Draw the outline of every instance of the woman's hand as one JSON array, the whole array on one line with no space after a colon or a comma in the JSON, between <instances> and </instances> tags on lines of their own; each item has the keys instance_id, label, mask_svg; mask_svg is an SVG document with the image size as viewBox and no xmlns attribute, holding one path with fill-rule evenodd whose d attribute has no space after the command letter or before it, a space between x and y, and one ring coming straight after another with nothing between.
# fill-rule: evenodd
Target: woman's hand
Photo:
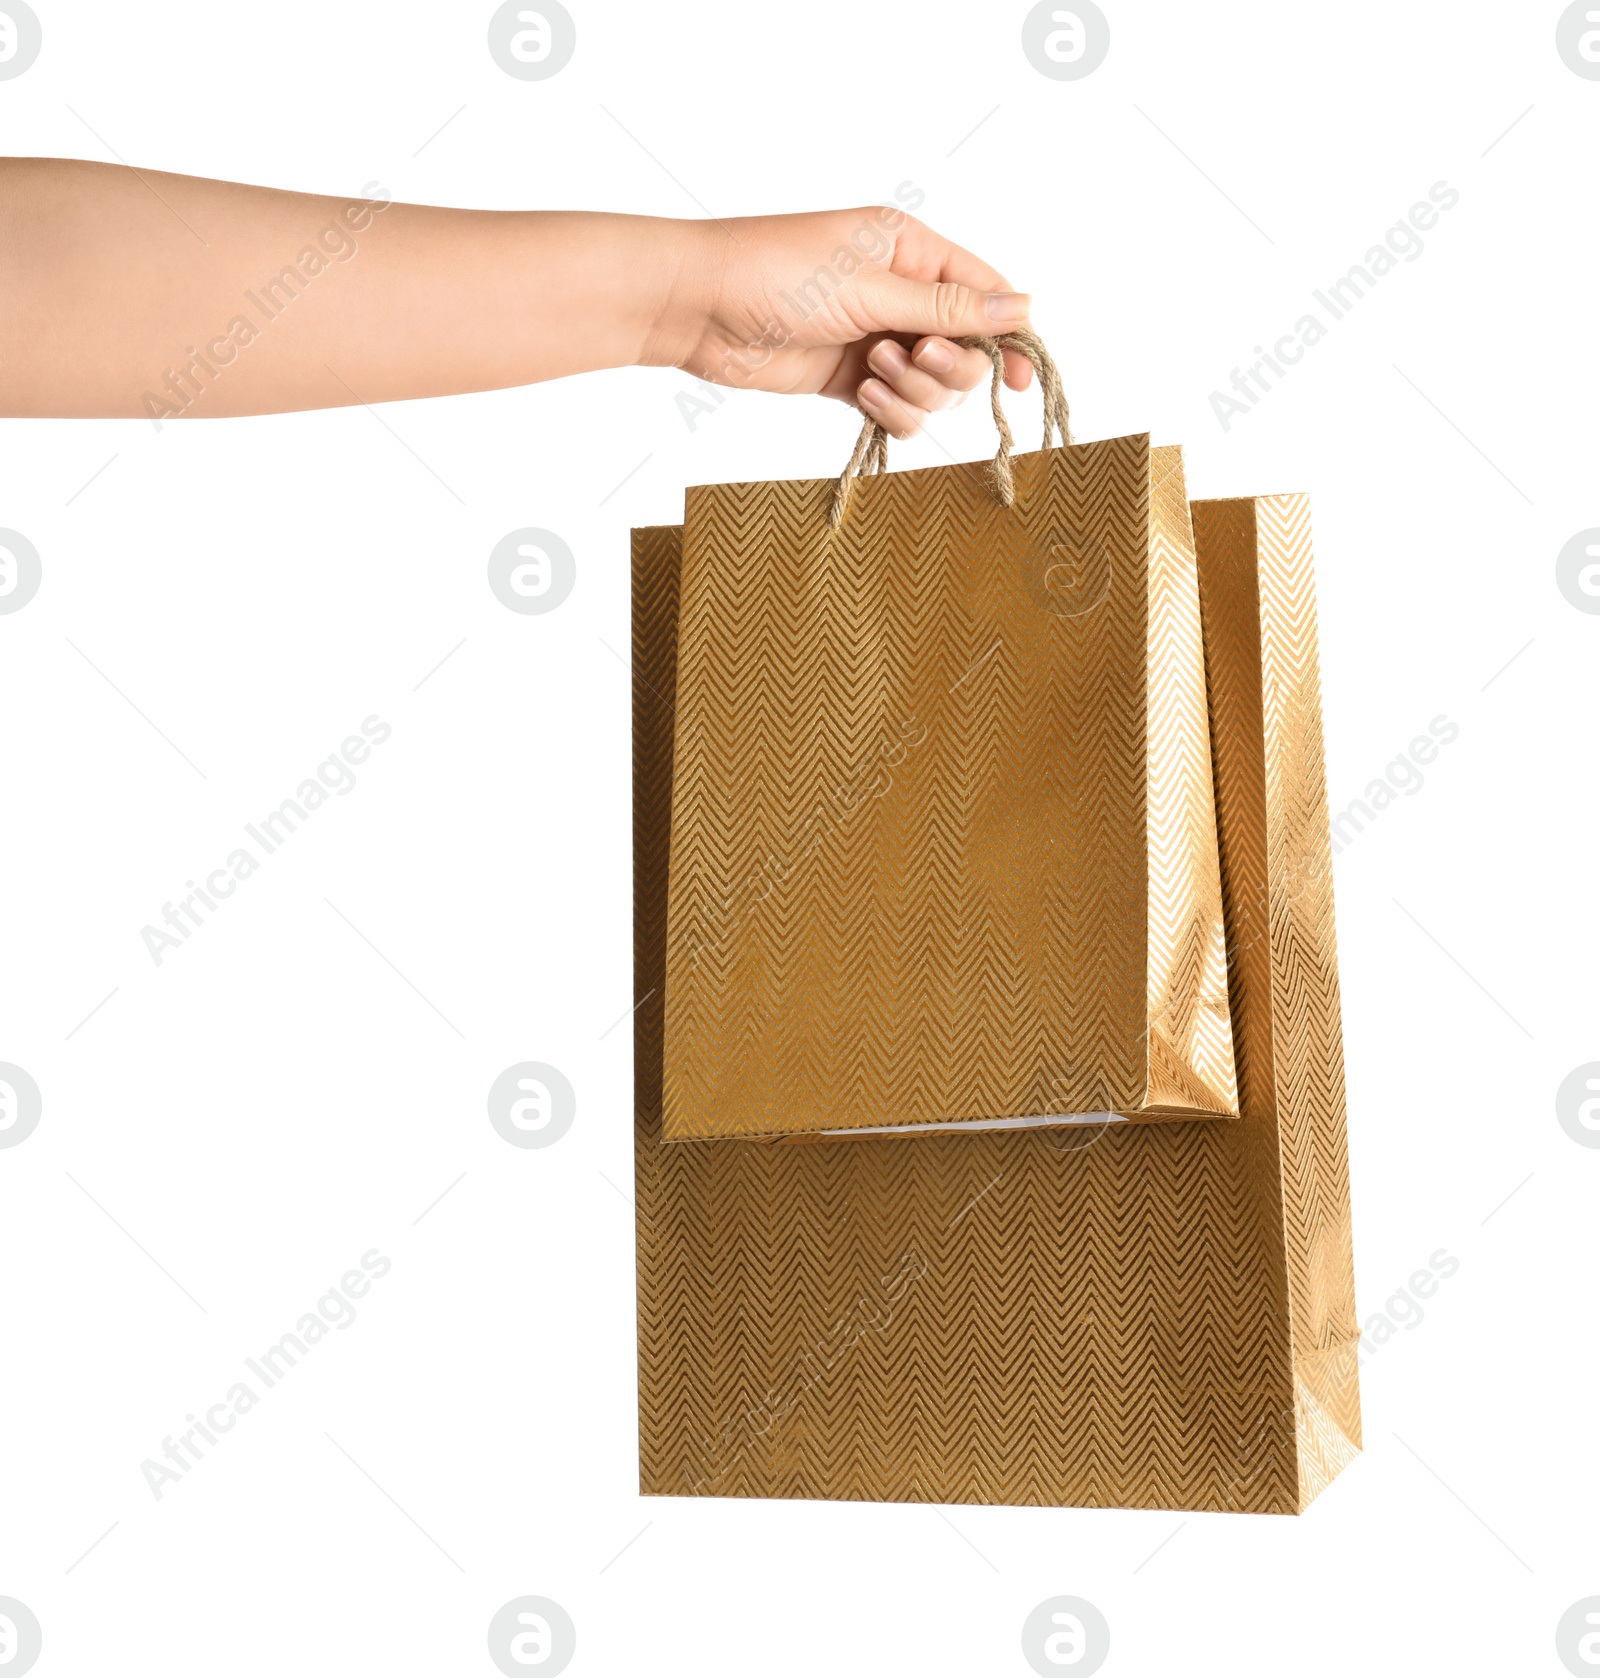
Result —
<instances>
[{"instance_id":1,"label":"woman's hand","mask_svg":"<svg viewBox=\"0 0 1600 1678\"><path fill-rule=\"evenodd\" d=\"M821 394L854 404L898 439L915 435L930 414L956 405L991 376L992 363L984 352L952 342L959 337L992 336L1027 325L1029 300L983 261L897 209L878 207L683 225L693 231L681 279L641 360L666 360L710 382L794 394ZM1026 389L1032 371L1025 357L1006 351L1006 383L1014 390Z\"/></svg>"}]
</instances>

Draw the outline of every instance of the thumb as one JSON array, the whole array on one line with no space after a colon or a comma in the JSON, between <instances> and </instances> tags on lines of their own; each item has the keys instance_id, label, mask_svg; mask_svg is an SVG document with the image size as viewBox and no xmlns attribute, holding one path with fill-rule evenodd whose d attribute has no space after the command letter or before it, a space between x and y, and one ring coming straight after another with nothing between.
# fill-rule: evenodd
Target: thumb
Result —
<instances>
[{"instance_id":1,"label":"thumb","mask_svg":"<svg viewBox=\"0 0 1600 1678\"><path fill-rule=\"evenodd\" d=\"M990 336L1024 327L1028 322L1030 295L1007 291L984 291L954 282L913 280L881 269L863 274L858 282L865 330L949 337Z\"/></svg>"}]
</instances>

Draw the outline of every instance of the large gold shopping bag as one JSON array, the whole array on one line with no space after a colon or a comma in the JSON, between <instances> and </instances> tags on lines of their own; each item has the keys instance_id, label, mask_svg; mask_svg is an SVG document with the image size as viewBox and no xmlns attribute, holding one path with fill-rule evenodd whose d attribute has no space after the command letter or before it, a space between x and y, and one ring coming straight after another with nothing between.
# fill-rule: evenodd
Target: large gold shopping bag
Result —
<instances>
[{"instance_id":1,"label":"large gold shopping bag","mask_svg":"<svg viewBox=\"0 0 1600 1678\"><path fill-rule=\"evenodd\" d=\"M1180 452L1135 436L1070 447L1056 372L1031 333L1003 339L1035 360L1046 401L1045 448L1013 460L1003 411L997 462L811 481L715 485L689 490L683 530L666 962L665 1133L669 1139L772 1136L921 1126L1226 1117L1237 1113L1194 552ZM853 464L883 465L882 434L866 429Z\"/></svg>"},{"instance_id":2,"label":"large gold shopping bag","mask_svg":"<svg viewBox=\"0 0 1600 1678\"><path fill-rule=\"evenodd\" d=\"M917 1132L769 1148L738 1140L667 1142L663 1125L664 1015L683 536L681 526L635 531L633 565L635 940L636 1162L641 1489L646 1493L1299 1512L1355 1456L1360 1438L1342 1061L1309 526L1303 497L1197 504L1195 511L1240 1113L1228 1122Z\"/></svg>"}]
</instances>

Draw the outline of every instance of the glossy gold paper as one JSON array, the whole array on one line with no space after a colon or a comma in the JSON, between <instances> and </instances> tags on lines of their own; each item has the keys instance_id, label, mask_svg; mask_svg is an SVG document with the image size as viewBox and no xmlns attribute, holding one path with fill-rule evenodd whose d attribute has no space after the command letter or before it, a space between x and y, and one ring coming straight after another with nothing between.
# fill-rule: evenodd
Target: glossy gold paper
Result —
<instances>
[{"instance_id":1,"label":"glossy gold paper","mask_svg":"<svg viewBox=\"0 0 1600 1678\"><path fill-rule=\"evenodd\" d=\"M981 464L871 476L856 482L842 530L827 529L828 482L730 484L690 490L685 523L666 970L665 1133L671 1140L1107 1115L1138 1119L1234 1115L1236 1107L1195 564L1180 453L1135 436L1018 457L1015 506L1001 507Z\"/></svg>"},{"instance_id":2,"label":"glossy gold paper","mask_svg":"<svg viewBox=\"0 0 1600 1678\"><path fill-rule=\"evenodd\" d=\"M1308 523L1303 497L1199 504L1195 509L1241 1116L1232 1122L925 1133L767 1148L736 1140L663 1142L663 1021L681 534L674 526L634 533L635 916L637 1011L635 1019L641 1489L647 1493L1298 1512L1350 1461L1359 1445L1342 1064Z\"/></svg>"}]
</instances>

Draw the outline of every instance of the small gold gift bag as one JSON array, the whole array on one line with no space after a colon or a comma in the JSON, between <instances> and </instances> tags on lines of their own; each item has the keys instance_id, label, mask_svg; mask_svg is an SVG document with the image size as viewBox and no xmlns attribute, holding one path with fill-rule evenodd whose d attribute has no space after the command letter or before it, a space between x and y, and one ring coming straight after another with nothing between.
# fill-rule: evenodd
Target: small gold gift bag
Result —
<instances>
[{"instance_id":1,"label":"small gold gift bag","mask_svg":"<svg viewBox=\"0 0 1600 1678\"><path fill-rule=\"evenodd\" d=\"M1194 546L1180 452L1138 436L1070 446L1058 376L1034 336L985 341L995 361L996 462L826 480L729 484L690 489L683 528L665 980L665 1135L669 1140L972 1125L1228 1117L1237 1113ZM1038 367L1046 410L1045 448L1014 459L999 390L1002 344L1023 349ZM883 436L867 427L852 465L884 465Z\"/></svg>"}]
</instances>

